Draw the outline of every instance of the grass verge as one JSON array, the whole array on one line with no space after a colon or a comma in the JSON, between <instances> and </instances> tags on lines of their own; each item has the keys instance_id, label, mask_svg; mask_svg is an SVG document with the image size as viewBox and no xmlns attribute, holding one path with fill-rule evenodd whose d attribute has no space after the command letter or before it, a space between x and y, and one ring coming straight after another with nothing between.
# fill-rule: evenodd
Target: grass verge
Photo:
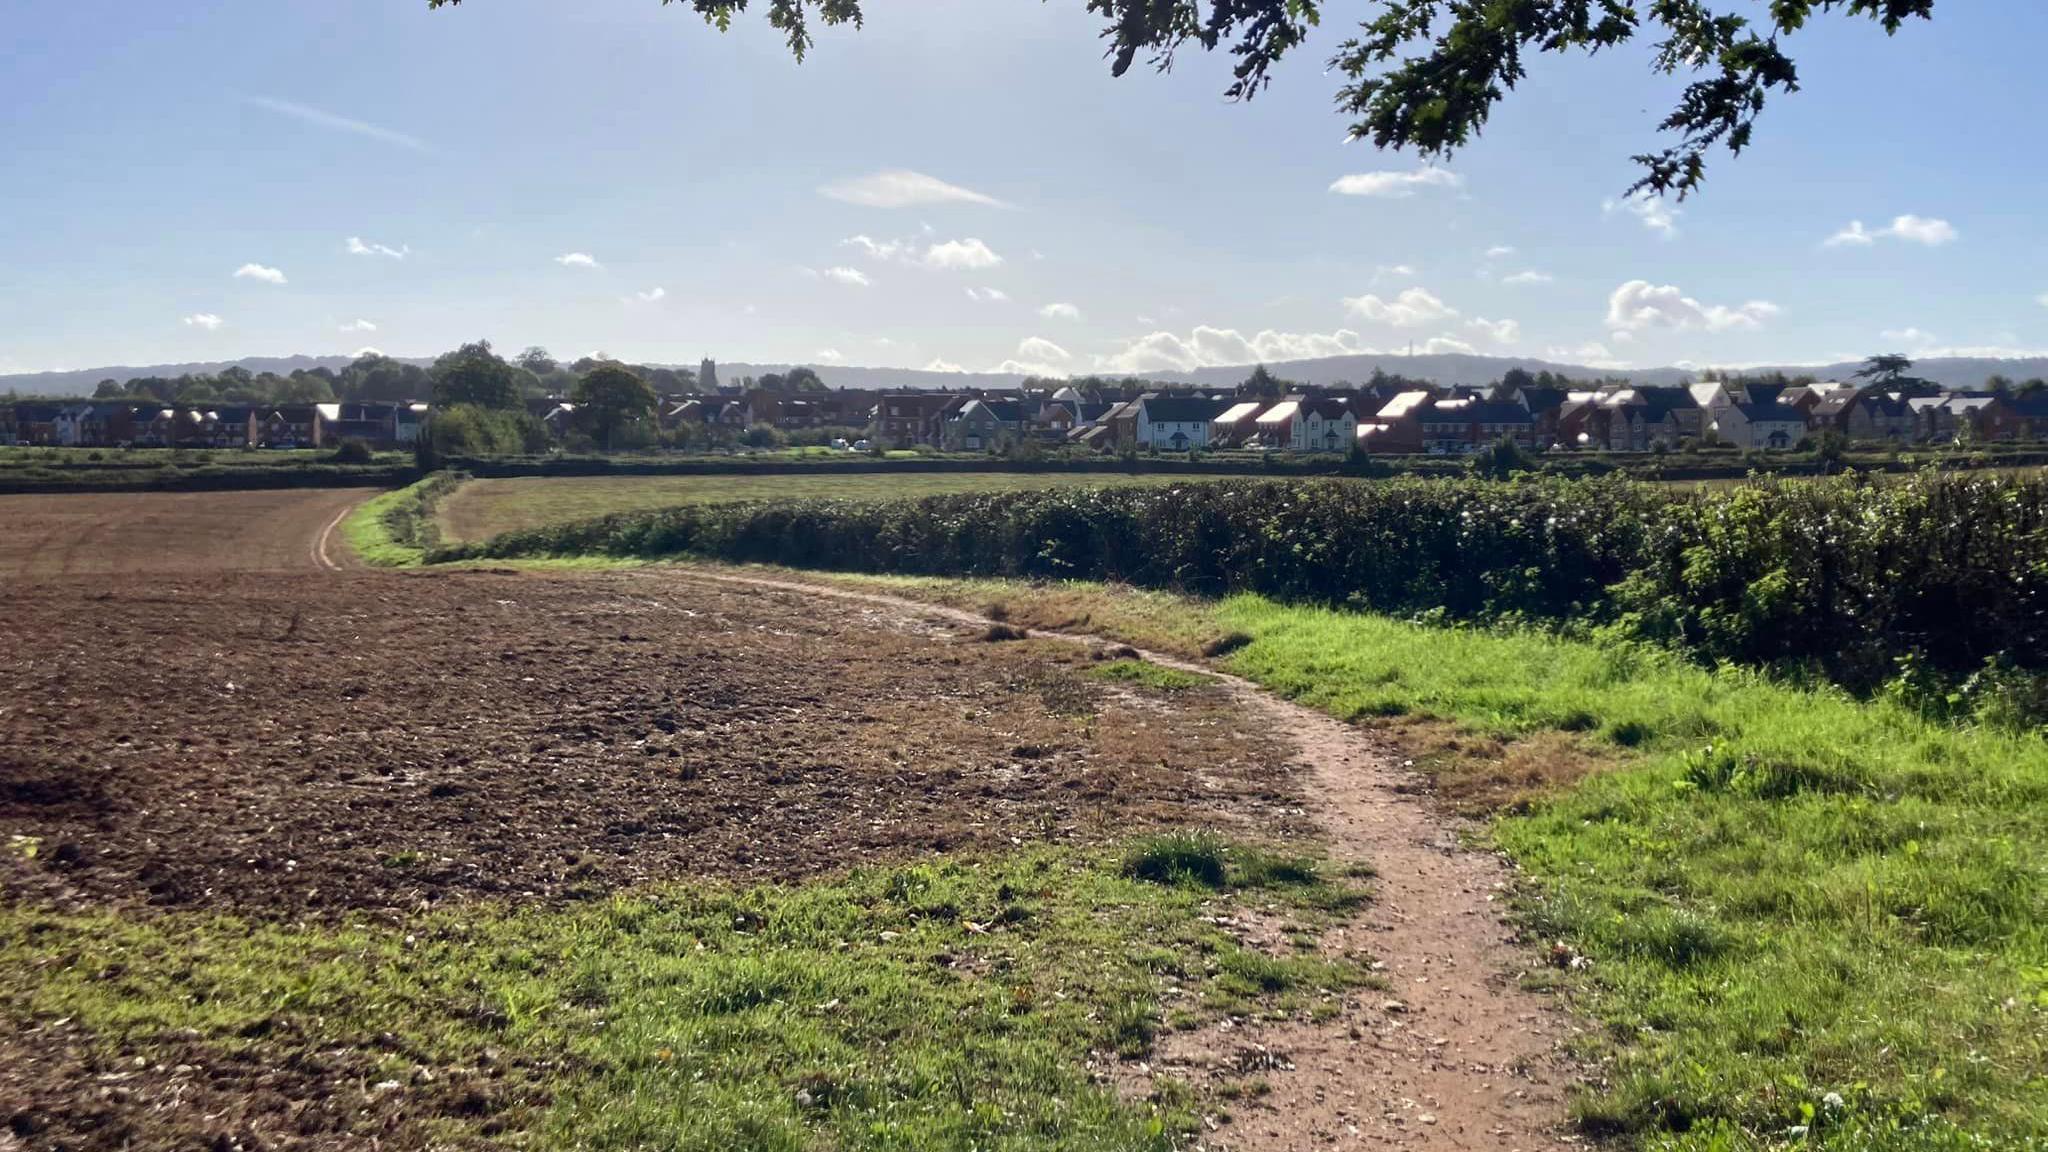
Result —
<instances>
[{"instance_id":1,"label":"grass verge","mask_svg":"<svg viewBox=\"0 0 2048 1152\"><path fill-rule=\"evenodd\" d=\"M340 532L362 562L375 567L411 567L421 565L428 551L439 543L436 504L463 484L467 477L455 472L437 472L405 487L381 494L359 506L343 521Z\"/></svg>"},{"instance_id":2,"label":"grass verge","mask_svg":"<svg viewBox=\"0 0 2048 1152\"><path fill-rule=\"evenodd\" d=\"M448 1138L509 1137L544 1147L603 1149L1169 1149L1199 1123L1193 1092L1125 1100L1089 1074L1089 1063L1142 1053L1167 1018L1296 1012L1369 979L1361 962L1249 953L1214 922L1241 898L1310 924L1351 898L1305 863L1199 836L1179 847L1201 876L1148 872L1150 841L1119 855L1052 849L856 870L842 879L796 887L672 887L554 909L450 908L395 923L287 926L187 915L144 918L0 908L0 1007L15 1024L84 1030L105 1061L136 1067L173 1062L330 1069L343 1112L385 1122L395 1093L410 1099L404 1130Z\"/></svg>"},{"instance_id":3,"label":"grass verge","mask_svg":"<svg viewBox=\"0 0 2048 1152\"><path fill-rule=\"evenodd\" d=\"M1250 595L1209 603L1093 586L833 576L827 579L966 607L996 607L1012 622L1085 630L1167 652L1241 633L1222 666L1299 701L1389 730L1431 767L1455 774L1521 764L1531 786L1493 829L1528 881L1520 912L1562 965L1552 978L1605 1026L1584 1054L1602 1062L1603 1080L1579 1099L1577 1116L1588 1131L1654 1149L2039 1147L2048 1137L2048 743L2039 735L1939 723L1898 704L1788 686L1751 672L1706 670L1650 648L1570 640L1539 632L1430 627L1376 616L1279 605Z\"/></svg>"}]
</instances>

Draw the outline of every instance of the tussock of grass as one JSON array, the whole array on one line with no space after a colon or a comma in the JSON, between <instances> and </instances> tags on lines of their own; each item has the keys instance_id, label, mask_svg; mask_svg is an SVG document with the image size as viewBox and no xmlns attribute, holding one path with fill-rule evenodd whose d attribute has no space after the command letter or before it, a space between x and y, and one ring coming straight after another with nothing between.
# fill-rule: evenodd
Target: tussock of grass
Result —
<instances>
[{"instance_id":1,"label":"tussock of grass","mask_svg":"<svg viewBox=\"0 0 2048 1152\"><path fill-rule=\"evenodd\" d=\"M1117 659L1093 666L1088 671L1088 675L1113 682L1139 685L1165 692L1184 691L1213 684L1213 678L1196 673L1187 672L1138 659Z\"/></svg>"},{"instance_id":2,"label":"tussock of grass","mask_svg":"<svg viewBox=\"0 0 2048 1152\"><path fill-rule=\"evenodd\" d=\"M1002 859L939 859L910 866L856 870L843 880L790 888L673 887L586 905L519 911L471 905L407 920L328 927L258 924L201 916L50 915L19 907L0 909L0 1017L18 1026L65 1017L106 1050L146 1055L181 1039L262 1057L276 1041L309 1051L356 1050L370 1036L368 1079L413 1083L416 1063L445 1083L473 1074L487 1048L513 1079L487 1085L495 1104L486 1114L444 1116L453 1129L495 1122L539 1147L713 1149L1172 1149L1194 1130L1192 1101L1128 1102L1087 1075L1089 1052L1143 1053L1162 1024L1159 1004L1168 977L1218 1011L1286 1011L1308 993L1363 982L1363 971L1312 957L1265 959L1246 952L1203 914L1225 896L1213 887L1164 886L1126 877L1115 863L1068 850L1042 850ZM1258 885L1258 900L1312 920L1328 886L1267 870L1237 874L1234 886Z\"/></svg>"}]
</instances>

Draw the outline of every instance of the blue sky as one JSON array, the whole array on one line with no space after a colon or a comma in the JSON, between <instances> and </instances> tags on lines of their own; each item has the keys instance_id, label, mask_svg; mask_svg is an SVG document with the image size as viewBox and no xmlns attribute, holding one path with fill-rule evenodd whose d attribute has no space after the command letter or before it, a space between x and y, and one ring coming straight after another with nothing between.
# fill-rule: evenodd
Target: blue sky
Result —
<instances>
[{"instance_id":1,"label":"blue sky","mask_svg":"<svg viewBox=\"0 0 2048 1152\"><path fill-rule=\"evenodd\" d=\"M155 5L78 0L10 8L11 63L0 79L0 372L361 349L426 356L473 338L654 361L736 360L1085 371L1178 368L1359 350L1458 349L1623 365L1812 362L1882 351L2037 354L2048 345L2048 229L2039 210L2048 163L2031 126L2048 112L2034 56L2048 33L2048 4L1950 4L1890 42L1865 22L1826 18L1791 40L1807 88L1770 109L1750 153L1716 159L1703 195L1683 204L1616 205L1679 82L1649 74L1644 48L1589 58L1544 57L1476 144L1440 168L1345 141L1322 60L1344 31L1345 0L1257 101L1226 104L1227 60L1190 53L1172 75L1110 77L1081 0L870 0L867 28L828 31L798 67L757 14L723 36L656 0L478 0L430 14L423 0Z\"/></svg>"}]
</instances>

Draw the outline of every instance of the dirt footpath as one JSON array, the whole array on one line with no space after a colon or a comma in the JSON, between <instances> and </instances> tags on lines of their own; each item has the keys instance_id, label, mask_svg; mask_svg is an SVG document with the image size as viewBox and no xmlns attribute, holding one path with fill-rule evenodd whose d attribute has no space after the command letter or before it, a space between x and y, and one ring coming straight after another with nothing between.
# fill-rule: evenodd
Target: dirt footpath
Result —
<instances>
[{"instance_id":1,"label":"dirt footpath","mask_svg":"<svg viewBox=\"0 0 2048 1152\"><path fill-rule=\"evenodd\" d=\"M1358 728L1271 695L1243 679L1222 678L1240 714L1292 739L1294 771L1307 776L1307 809L1336 860L1372 866L1375 898L1355 919L1324 937L1326 951L1370 954L1390 987L1350 997L1332 1021L1250 1024L1228 1020L1191 1032L1167 1034L1134 1079L1129 1068L1106 1069L1104 1075L1141 1091L1152 1076L1237 1090L1232 1121L1215 1126L1204 1147L1265 1152L1361 1148L1521 1152L1576 1143L1565 1126L1565 1097L1573 1072L1559 1050L1574 1028L1553 999L1521 989L1515 975L1537 961L1534 949L1518 945L1504 913L1511 872L1500 858L1465 843L1475 827L1435 808L1427 798L1428 782ZM669 574L657 568L641 578L805 592L823 603L869 603L969 626L981 622L975 615L864 592L716 571ZM1156 663L1214 675L1213 669L1148 652ZM1242 1091L1255 1080L1263 1091Z\"/></svg>"},{"instance_id":2,"label":"dirt footpath","mask_svg":"<svg viewBox=\"0 0 2048 1152\"><path fill-rule=\"evenodd\" d=\"M1089 655L1068 645L984 642L980 630L935 626L924 616L759 589L653 583L624 573L361 572L53 580L10 587L7 606L16 634L39 640L0 651L0 834L36 837L39 863L17 898L281 914L418 906L461 895L547 900L602 894L641 881L703 876L782 880L884 858L1049 838L1111 838L1151 824L1216 824L1256 835L1302 830L1301 794L1277 739L1237 722L1237 705L1220 689L1181 694L1170 704L1084 675Z\"/></svg>"},{"instance_id":3,"label":"dirt footpath","mask_svg":"<svg viewBox=\"0 0 2048 1152\"><path fill-rule=\"evenodd\" d=\"M335 568L350 562L348 551L332 530L347 511L375 493L368 488L170 493L166 492L0 495L0 580L62 575L147 573L161 575L205 572Z\"/></svg>"}]
</instances>

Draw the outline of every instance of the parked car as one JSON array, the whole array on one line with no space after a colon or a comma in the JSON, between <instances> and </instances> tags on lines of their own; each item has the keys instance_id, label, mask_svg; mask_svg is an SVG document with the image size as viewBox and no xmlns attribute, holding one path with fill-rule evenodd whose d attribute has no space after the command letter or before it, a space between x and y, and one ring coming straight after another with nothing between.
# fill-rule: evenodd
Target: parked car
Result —
<instances>
[{"instance_id":1,"label":"parked car","mask_svg":"<svg viewBox=\"0 0 2048 1152\"><path fill-rule=\"evenodd\" d=\"M871 450L871 442L867 439L862 439L855 442L852 446L852 450L856 452L867 452Z\"/></svg>"}]
</instances>

